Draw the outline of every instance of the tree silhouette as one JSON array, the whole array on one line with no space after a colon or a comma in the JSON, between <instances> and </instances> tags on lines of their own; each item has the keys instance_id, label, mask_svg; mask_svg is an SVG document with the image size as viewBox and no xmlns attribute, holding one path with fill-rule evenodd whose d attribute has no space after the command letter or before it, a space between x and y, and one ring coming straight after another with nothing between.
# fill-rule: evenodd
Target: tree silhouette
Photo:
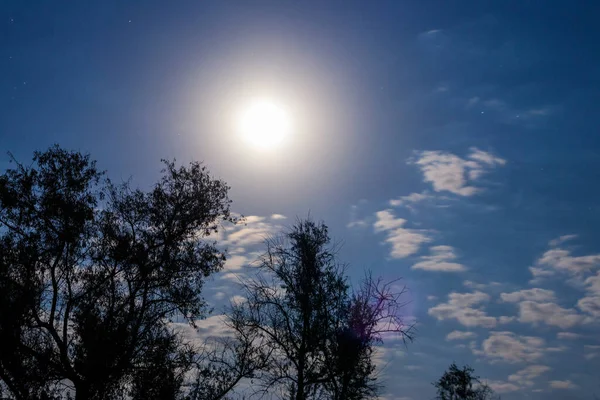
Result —
<instances>
[{"instance_id":1,"label":"tree silhouette","mask_svg":"<svg viewBox=\"0 0 600 400\"><path fill-rule=\"evenodd\" d=\"M444 400L483 400L492 399L494 395L492 389L487 385L481 383L479 377L474 374L474 369L469 366L465 366L460 370L455 363L452 363L439 380L433 383L437 390L437 399Z\"/></svg>"},{"instance_id":2,"label":"tree silhouette","mask_svg":"<svg viewBox=\"0 0 600 400\"><path fill-rule=\"evenodd\" d=\"M399 304L397 295L387 286L367 278L362 289L352 296L344 272L344 266L336 262L335 249L331 247L327 226L308 220L299 220L283 237L267 241L267 250L260 260L259 273L252 279L243 283L247 300L233 307L229 315L230 323L247 332L253 332L260 348L269 349L268 362L256 376L258 391L288 399L303 400L310 398L359 399L375 396L377 392L372 357L374 345L385 331L404 334L408 331L396 313Z\"/></svg>"},{"instance_id":3,"label":"tree silhouette","mask_svg":"<svg viewBox=\"0 0 600 400\"><path fill-rule=\"evenodd\" d=\"M229 209L228 188L224 182L213 179L200 163L192 163L187 167L176 167L174 163L165 161L161 180L148 192L131 188L129 184L116 185L105 179L89 156L55 146L44 152L35 152L31 167L18 163L0 176L0 328L0 382L15 399L42 399L57 395L67 387L71 388L77 400L121 398L128 392L134 398L176 398L180 393L184 373L194 362L191 351L169 327L169 319L179 316L191 323L205 315L205 302L201 294L205 278L222 268L226 256L214 244L205 240L208 235L218 231L223 222L236 222Z\"/></svg>"}]
</instances>

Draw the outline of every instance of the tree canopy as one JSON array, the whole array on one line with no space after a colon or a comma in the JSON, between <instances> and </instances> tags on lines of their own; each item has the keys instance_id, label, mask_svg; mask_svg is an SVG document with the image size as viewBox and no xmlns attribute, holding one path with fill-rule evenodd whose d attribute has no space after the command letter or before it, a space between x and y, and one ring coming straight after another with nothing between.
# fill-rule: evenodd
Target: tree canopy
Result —
<instances>
[{"instance_id":1,"label":"tree canopy","mask_svg":"<svg viewBox=\"0 0 600 400\"><path fill-rule=\"evenodd\" d=\"M444 400L491 400L494 394L492 390L488 385L484 384L480 381L479 377L474 374L474 369L469 366L464 366L460 368L453 362L439 380L433 383L437 390L437 399Z\"/></svg>"},{"instance_id":2,"label":"tree canopy","mask_svg":"<svg viewBox=\"0 0 600 400\"><path fill-rule=\"evenodd\" d=\"M3 344L0 353L0 379L16 399L47 398L59 392L64 385L71 386L77 399L98 399L121 398L125 387L134 398L170 398L178 391L191 356L190 351L169 327L169 319L178 316L192 323L204 315L206 304L201 292L205 278L221 269L226 255L205 238L227 222L237 222L230 212L227 184L211 177L205 167L198 162L179 168L172 162L165 161L161 179L148 192L132 188L129 183L117 185L108 180L88 156L55 146L44 152L36 152L31 167L18 163L0 176L0 293L0 340Z\"/></svg>"},{"instance_id":3,"label":"tree canopy","mask_svg":"<svg viewBox=\"0 0 600 400\"><path fill-rule=\"evenodd\" d=\"M115 185L88 155L66 150L56 145L43 152L34 152L33 162L27 166L12 158L13 165L0 175L0 354L0 392L18 400L47 400L67 397L79 400L143 399L188 400L224 400L243 379L250 380L254 394L268 393L273 397L301 400L324 398L338 400L375 398L380 388L373 355L387 333L412 338L400 315L402 287L366 276L360 286L352 288L332 246L326 224L301 219L282 236L268 241L255 276L242 284L246 300L230 307L225 323L232 334L193 343L174 327L175 320L192 325L207 315L207 302L202 294L207 278L223 269L227 251L211 238L226 225L241 222L230 210L229 188L222 180L214 179L200 162L178 167L174 161L164 161L161 177L150 190L135 189L129 181Z\"/></svg>"}]
</instances>

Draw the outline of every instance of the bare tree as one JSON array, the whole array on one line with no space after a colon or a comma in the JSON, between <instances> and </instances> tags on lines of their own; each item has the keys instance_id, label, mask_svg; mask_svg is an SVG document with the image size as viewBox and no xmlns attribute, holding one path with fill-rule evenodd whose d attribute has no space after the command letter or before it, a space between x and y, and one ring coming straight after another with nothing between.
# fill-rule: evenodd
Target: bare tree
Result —
<instances>
[{"instance_id":1,"label":"bare tree","mask_svg":"<svg viewBox=\"0 0 600 400\"><path fill-rule=\"evenodd\" d=\"M259 337L261 345L272 350L267 365L260 371L257 393L276 395L282 398L300 400L311 398L360 399L374 396L377 390L372 359L375 344L380 342L385 333L408 334L399 315L399 293L393 292L391 284L375 281L369 275L361 288L352 296L344 273L345 267L337 262L335 248L331 247L327 227L322 223L316 223L310 220L300 220L283 237L267 241L267 250L260 260L259 273L252 279L243 284L248 301L234 307L229 316L233 323Z\"/></svg>"},{"instance_id":2,"label":"bare tree","mask_svg":"<svg viewBox=\"0 0 600 400\"><path fill-rule=\"evenodd\" d=\"M399 280L387 282L380 278L374 279L371 273L367 273L359 287L353 294L346 314L340 323L335 340L330 342L329 357L331 361L327 363L331 379L326 384L332 398L338 400L363 399L377 396L379 388L373 357L376 346L383 343L385 337L391 335L399 336L404 342L413 340L413 325L407 325L401 315L401 310L407 304L405 300L406 288L398 286Z\"/></svg>"}]
</instances>

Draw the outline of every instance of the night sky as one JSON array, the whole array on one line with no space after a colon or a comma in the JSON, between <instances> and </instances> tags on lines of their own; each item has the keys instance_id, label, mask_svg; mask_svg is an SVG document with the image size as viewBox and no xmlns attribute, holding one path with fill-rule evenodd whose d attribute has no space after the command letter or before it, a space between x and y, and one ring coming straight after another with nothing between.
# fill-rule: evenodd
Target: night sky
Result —
<instances>
[{"instance_id":1,"label":"night sky","mask_svg":"<svg viewBox=\"0 0 600 400\"><path fill-rule=\"evenodd\" d=\"M590 399L600 392L600 228L600 142L598 108L600 101L600 4L595 1L480 1L233 1L1 0L0 5L0 152L11 151L18 160L29 163L33 152L55 144L90 153L113 180L128 179L146 189L160 176L160 158L204 161L212 173L230 184L234 211L247 216L247 225L228 229L220 238L231 252L226 271L213 279L206 295L218 315L221 306L237 295L235 283L263 248L262 240L308 214L327 223L353 282L358 282L365 268L386 279L400 278L409 289L406 319L417 321L416 342L406 345L391 337L378 354L387 399L418 400L434 397L433 382L452 361L471 365L504 399ZM291 120L291 133L279 146L267 150L254 148L240 138L235 119L247 100L259 96L283 104ZM203 322L204 332L218 333L217 314ZM0 170L9 166L9 156L1 155Z\"/></svg>"}]
</instances>

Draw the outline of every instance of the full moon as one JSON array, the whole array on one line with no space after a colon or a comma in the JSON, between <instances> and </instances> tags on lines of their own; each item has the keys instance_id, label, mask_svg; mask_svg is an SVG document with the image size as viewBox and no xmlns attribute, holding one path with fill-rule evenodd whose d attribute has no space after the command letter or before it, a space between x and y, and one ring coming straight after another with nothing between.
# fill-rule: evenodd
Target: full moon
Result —
<instances>
[{"instance_id":1,"label":"full moon","mask_svg":"<svg viewBox=\"0 0 600 400\"><path fill-rule=\"evenodd\" d=\"M262 99L251 102L242 113L239 123L239 129L244 141L258 149L265 150L276 148L289 136L291 129L291 124L290 117L286 109L282 106L270 100Z\"/></svg>"}]
</instances>

